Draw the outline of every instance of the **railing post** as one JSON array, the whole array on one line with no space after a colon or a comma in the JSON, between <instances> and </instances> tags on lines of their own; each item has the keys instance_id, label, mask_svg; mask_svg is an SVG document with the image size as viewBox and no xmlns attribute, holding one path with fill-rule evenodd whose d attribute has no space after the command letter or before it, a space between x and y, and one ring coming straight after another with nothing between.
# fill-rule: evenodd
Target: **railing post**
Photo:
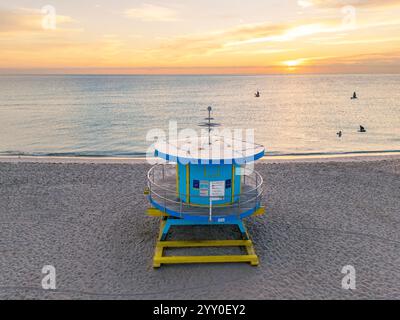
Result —
<instances>
[{"instance_id":1,"label":"railing post","mask_svg":"<svg viewBox=\"0 0 400 320\"><path fill-rule=\"evenodd\" d=\"M209 203L210 201L209 214L209 220L211 223L212 219L212 197L210 197L209 200L210 200Z\"/></svg>"},{"instance_id":2,"label":"railing post","mask_svg":"<svg viewBox=\"0 0 400 320\"><path fill-rule=\"evenodd\" d=\"M256 178L256 186L255 187L258 193L258 176L257 172L255 172Z\"/></svg>"},{"instance_id":3,"label":"railing post","mask_svg":"<svg viewBox=\"0 0 400 320\"><path fill-rule=\"evenodd\" d=\"M148 178L149 182L148 180L149 190L149 194L151 198L152 188L152 184L153 182L151 180L151 175L148 175Z\"/></svg>"},{"instance_id":4,"label":"railing post","mask_svg":"<svg viewBox=\"0 0 400 320\"><path fill-rule=\"evenodd\" d=\"M164 197L164 213L166 213L166 209L167 199L167 193L165 190Z\"/></svg>"},{"instance_id":5,"label":"railing post","mask_svg":"<svg viewBox=\"0 0 400 320\"><path fill-rule=\"evenodd\" d=\"M256 188L256 192L255 203L255 207L259 206L258 205L258 188Z\"/></svg>"}]
</instances>

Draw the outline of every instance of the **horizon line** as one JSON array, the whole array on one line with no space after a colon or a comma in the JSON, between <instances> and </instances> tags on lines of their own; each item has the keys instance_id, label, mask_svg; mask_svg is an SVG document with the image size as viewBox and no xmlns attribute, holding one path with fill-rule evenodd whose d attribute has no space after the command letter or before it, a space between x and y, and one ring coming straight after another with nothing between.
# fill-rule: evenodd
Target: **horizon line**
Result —
<instances>
[{"instance_id":1,"label":"horizon line","mask_svg":"<svg viewBox=\"0 0 400 320\"><path fill-rule=\"evenodd\" d=\"M314 75L400 75L400 72L357 72L304 72L272 73L65 73L61 72L53 73L2 73L0 68L0 76L279 76Z\"/></svg>"}]
</instances>

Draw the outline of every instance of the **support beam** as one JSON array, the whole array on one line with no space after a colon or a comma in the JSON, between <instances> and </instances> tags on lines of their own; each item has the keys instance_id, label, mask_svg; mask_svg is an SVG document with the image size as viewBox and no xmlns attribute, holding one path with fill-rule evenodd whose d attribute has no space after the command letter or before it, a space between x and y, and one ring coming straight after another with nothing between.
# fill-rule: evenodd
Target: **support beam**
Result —
<instances>
[{"instance_id":1,"label":"support beam","mask_svg":"<svg viewBox=\"0 0 400 320\"><path fill-rule=\"evenodd\" d=\"M155 208L150 208L146 210L146 214L149 216L154 217L166 217L170 216L166 213L159 210Z\"/></svg>"}]
</instances>

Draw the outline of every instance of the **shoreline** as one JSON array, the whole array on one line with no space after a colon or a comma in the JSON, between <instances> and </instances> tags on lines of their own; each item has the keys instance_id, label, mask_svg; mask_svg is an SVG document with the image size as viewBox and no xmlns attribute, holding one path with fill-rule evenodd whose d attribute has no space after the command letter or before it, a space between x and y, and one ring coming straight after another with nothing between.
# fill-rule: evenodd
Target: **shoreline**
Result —
<instances>
[{"instance_id":1,"label":"shoreline","mask_svg":"<svg viewBox=\"0 0 400 320\"><path fill-rule=\"evenodd\" d=\"M259 160L262 163L296 163L313 162L317 163L326 162L365 162L400 159L400 152L381 152L377 153L342 154L314 155L299 155L265 156ZM124 164L147 163L147 159L143 157L80 157L58 156L0 156L0 163L58 163L62 164L67 163L74 163L78 164L83 163L108 164ZM151 158L149 160L154 161L158 158Z\"/></svg>"}]
</instances>

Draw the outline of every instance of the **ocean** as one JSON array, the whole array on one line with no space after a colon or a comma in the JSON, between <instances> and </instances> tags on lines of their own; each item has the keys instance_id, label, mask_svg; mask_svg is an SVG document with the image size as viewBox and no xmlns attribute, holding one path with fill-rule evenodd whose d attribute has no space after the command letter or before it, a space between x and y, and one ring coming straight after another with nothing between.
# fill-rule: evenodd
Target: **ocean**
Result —
<instances>
[{"instance_id":1,"label":"ocean","mask_svg":"<svg viewBox=\"0 0 400 320\"><path fill-rule=\"evenodd\" d=\"M400 151L400 75L274 75L244 76L234 75L193 76L69 75L1 75L0 80L0 155L104 156L125 157L143 157L152 142L145 139L149 130L157 128L168 131L169 121L177 121L179 129L189 128L199 130L198 124L206 117L206 109L210 104L214 109L213 115L223 128L238 129L254 129L256 142L265 145L267 155L293 155L383 152ZM366 128L366 133L358 133L360 124ZM357 100L350 99L355 90L358 96ZM262 95L258 98L253 95L258 89ZM344 132L341 138L336 135L338 131Z\"/></svg>"}]
</instances>

